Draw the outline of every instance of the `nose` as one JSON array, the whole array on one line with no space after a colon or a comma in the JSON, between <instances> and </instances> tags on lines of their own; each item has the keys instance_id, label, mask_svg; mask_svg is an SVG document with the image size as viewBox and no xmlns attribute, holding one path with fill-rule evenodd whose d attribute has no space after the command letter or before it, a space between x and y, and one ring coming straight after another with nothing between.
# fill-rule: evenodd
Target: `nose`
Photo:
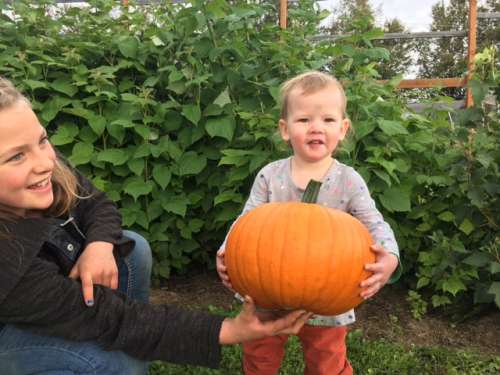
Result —
<instances>
[{"instance_id":1,"label":"nose","mask_svg":"<svg viewBox=\"0 0 500 375\"><path fill-rule=\"evenodd\" d=\"M34 153L33 158L33 172L37 174L42 174L51 172L53 170L55 163L55 155L53 150L50 146L50 149L41 149Z\"/></svg>"},{"instance_id":2,"label":"nose","mask_svg":"<svg viewBox=\"0 0 500 375\"><path fill-rule=\"evenodd\" d=\"M311 132L321 132L322 128L322 122L318 119L313 119L310 121L309 130Z\"/></svg>"}]
</instances>

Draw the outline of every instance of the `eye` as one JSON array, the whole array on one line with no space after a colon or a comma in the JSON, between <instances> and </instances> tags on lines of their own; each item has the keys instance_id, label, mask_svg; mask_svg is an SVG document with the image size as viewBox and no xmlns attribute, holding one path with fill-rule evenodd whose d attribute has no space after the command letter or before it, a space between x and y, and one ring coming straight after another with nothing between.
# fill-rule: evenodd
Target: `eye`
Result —
<instances>
[{"instance_id":1,"label":"eye","mask_svg":"<svg viewBox=\"0 0 500 375\"><path fill-rule=\"evenodd\" d=\"M297 121L301 123L306 123L308 122L308 118L299 118Z\"/></svg>"},{"instance_id":2,"label":"eye","mask_svg":"<svg viewBox=\"0 0 500 375\"><path fill-rule=\"evenodd\" d=\"M18 153L7 159L7 162L11 162L20 161L24 155L24 154L20 152L21 153Z\"/></svg>"},{"instance_id":3,"label":"eye","mask_svg":"<svg viewBox=\"0 0 500 375\"><path fill-rule=\"evenodd\" d=\"M336 122L335 118L328 117L327 119L326 117L324 121L328 123L332 123Z\"/></svg>"},{"instance_id":4,"label":"eye","mask_svg":"<svg viewBox=\"0 0 500 375\"><path fill-rule=\"evenodd\" d=\"M40 140L40 144L45 144L49 143L49 139L47 135L43 136Z\"/></svg>"}]
</instances>

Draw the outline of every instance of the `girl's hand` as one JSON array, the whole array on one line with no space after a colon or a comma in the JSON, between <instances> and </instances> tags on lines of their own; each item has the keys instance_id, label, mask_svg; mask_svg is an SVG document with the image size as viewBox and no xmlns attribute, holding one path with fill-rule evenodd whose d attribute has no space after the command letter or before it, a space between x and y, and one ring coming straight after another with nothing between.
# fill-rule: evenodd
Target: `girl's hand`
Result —
<instances>
[{"instance_id":1,"label":"girl's hand","mask_svg":"<svg viewBox=\"0 0 500 375\"><path fill-rule=\"evenodd\" d=\"M216 268L220 278L223 284L224 285L231 290L234 291L227 272L227 268L225 264L225 249L221 249L217 252L216 259Z\"/></svg>"},{"instance_id":2,"label":"girl's hand","mask_svg":"<svg viewBox=\"0 0 500 375\"><path fill-rule=\"evenodd\" d=\"M116 290L118 286L118 268L113 253L113 244L101 241L96 241L88 244L70 272L69 277L75 279L80 278L82 286L83 295L85 303L89 306L93 305L94 298L93 293L93 284L99 284Z\"/></svg>"},{"instance_id":3,"label":"girl's hand","mask_svg":"<svg viewBox=\"0 0 500 375\"><path fill-rule=\"evenodd\" d=\"M233 319L225 319L222 324L221 330L219 336L219 342L222 344L234 344L265 337L283 334L297 334L302 327L307 321L311 317L312 313L308 313L302 310L293 311L282 317L275 320L261 321L256 311L255 305L252 299L246 295L242 312Z\"/></svg>"},{"instance_id":4,"label":"girl's hand","mask_svg":"<svg viewBox=\"0 0 500 375\"><path fill-rule=\"evenodd\" d=\"M360 286L365 289L360 294L361 297L366 300L376 294L387 282L392 274L396 269L398 265L398 258L393 254L388 252L380 245L375 244L371 246L371 250L376 253L376 261L377 262L365 265L365 270L370 271L374 274L360 284Z\"/></svg>"}]
</instances>

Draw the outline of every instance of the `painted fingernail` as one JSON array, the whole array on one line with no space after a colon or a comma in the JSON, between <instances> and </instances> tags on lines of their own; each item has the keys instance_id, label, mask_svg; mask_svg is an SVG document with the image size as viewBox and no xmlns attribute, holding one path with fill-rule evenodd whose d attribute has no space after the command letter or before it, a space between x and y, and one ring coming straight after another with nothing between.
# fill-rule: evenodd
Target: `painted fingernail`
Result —
<instances>
[{"instance_id":1,"label":"painted fingernail","mask_svg":"<svg viewBox=\"0 0 500 375\"><path fill-rule=\"evenodd\" d=\"M94 301L92 300L87 300L86 303L87 306L93 306L94 305Z\"/></svg>"}]
</instances>

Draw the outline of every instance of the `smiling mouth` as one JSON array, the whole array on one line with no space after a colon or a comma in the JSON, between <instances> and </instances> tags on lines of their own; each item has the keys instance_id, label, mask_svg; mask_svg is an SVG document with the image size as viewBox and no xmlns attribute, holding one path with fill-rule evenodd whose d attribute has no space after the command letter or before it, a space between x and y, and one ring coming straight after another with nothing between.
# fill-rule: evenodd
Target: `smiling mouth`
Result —
<instances>
[{"instance_id":1,"label":"smiling mouth","mask_svg":"<svg viewBox=\"0 0 500 375\"><path fill-rule=\"evenodd\" d=\"M320 145L324 144L324 142L320 140L313 140L308 142L307 143L307 144Z\"/></svg>"},{"instance_id":2,"label":"smiling mouth","mask_svg":"<svg viewBox=\"0 0 500 375\"><path fill-rule=\"evenodd\" d=\"M50 177L47 178L39 182L28 186L28 189L42 189L48 186L50 182Z\"/></svg>"}]
</instances>

